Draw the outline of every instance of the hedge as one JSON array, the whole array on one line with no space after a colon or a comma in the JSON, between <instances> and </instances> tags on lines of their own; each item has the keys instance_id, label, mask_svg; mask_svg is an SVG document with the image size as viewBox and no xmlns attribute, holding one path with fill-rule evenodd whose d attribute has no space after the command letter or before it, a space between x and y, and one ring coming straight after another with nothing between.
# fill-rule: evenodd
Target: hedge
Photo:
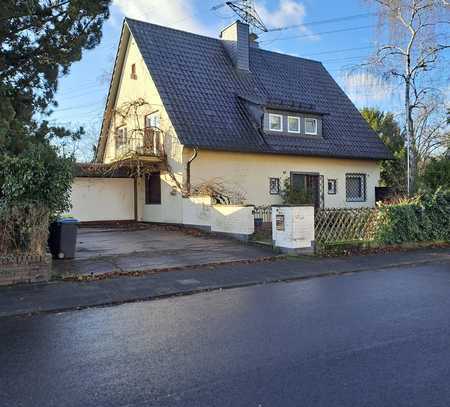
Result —
<instances>
[{"instance_id":1,"label":"hedge","mask_svg":"<svg viewBox=\"0 0 450 407\"><path fill-rule=\"evenodd\" d=\"M434 241L450 241L450 190L444 190L438 189L435 193L419 195L413 198L403 199L397 202L379 205L379 217L378 221L379 225L376 240L385 244L397 244L407 242Z\"/></svg>"}]
</instances>

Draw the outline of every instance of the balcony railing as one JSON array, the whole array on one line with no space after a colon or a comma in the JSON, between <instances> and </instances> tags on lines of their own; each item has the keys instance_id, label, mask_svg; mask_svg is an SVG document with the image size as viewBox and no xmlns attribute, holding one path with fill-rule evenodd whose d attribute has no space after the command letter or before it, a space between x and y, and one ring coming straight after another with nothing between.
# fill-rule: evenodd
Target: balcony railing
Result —
<instances>
[{"instance_id":1,"label":"balcony railing","mask_svg":"<svg viewBox=\"0 0 450 407\"><path fill-rule=\"evenodd\" d=\"M158 130L146 128L143 135L142 134L124 139L121 137L116 135L115 141L116 149L116 158L128 158L134 156L164 157L164 146L162 132Z\"/></svg>"}]
</instances>

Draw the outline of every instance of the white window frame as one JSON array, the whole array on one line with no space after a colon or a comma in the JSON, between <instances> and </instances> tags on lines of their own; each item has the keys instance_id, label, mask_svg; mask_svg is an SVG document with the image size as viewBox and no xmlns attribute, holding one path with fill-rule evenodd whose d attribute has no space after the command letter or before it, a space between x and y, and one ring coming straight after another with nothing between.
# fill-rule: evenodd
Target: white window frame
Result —
<instances>
[{"instance_id":1,"label":"white window frame","mask_svg":"<svg viewBox=\"0 0 450 407\"><path fill-rule=\"evenodd\" d=\"M271 131L278 132L282 132L283 130L283 115L279 114L269 113L268 118L268 122L269 130ZM271 120L273 117L277 117L280 118L280 129L273 129L271 126L272 122Z\"/></svg>"},{"instance_id":2,"label":"white window frame","mask_svg":"<svg viewBox=\"0 0 450 407\"><path fill-rule=\"evenodd\" d=\"M336 195L337 193L337 179L333 178L334 179L327 179L327 193L330 195ZM332 186L331 190L330 188L330 182Z\"/></svg>"},{"instance_id":3,"label":"white window frame","mask_svg":"<svg viewBox=\"0 0 450 407\"><path fill-rule=\"evenodd\" d=\"M270 177L269 180L269 194L272 195L279 195L280 193L280 178L276 177Z\"/></svg>"},{"instance_id":4,"label":"white window frame","mask_svg":"<svg viewBox=\"0 0 450 407\"><path fill-rule=\"evenodd\" d=\"M308 135L317 135L318 133L318 120L315 118L306 117L304 120L305 122L305 134ZM307 131L306 122L309 120L311 120L315 122L315 132L309 132Z\"/></svg>"},{"instance_id":5,"label":"white window frame","mask_svg":"<svg viewBox=\"0 0 450 407\"><path fill-rule=\"evenodd\" d=\"M144 119L144 124L145 128L155 128L159 129L160 127L161 116L159 111L156 111L146 115ZM147 120L148 118L150 122L148 126Z\"/></svg>"},{"instance_id":6,"label":"white window frame","mask_svg":"<svg viewBox=\"0 0 450 407\"><path fill-rule=\"evenodd\" d=\"M296 116L288 116L287 118L287 122L288 132L291 133L295 133L297 134L301 133L301 121L300 117ZM291 130L289 125L289 121L290 119L294 119L297 120L298 124L298 130Z\"/></svg>"}]
</instances>

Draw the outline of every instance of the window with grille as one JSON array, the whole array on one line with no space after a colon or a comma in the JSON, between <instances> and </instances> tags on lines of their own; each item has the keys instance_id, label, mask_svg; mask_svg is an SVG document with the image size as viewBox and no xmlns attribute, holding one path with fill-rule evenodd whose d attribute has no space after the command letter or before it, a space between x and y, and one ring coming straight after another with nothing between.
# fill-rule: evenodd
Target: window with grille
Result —
<instances>
[{"instance_id":1,"label":"window with grille","mask_svg":"<svg viewBox=\"0 0 450 407\"><path fill-rule=\"evenodd\" d=\"M346 200L349 202L362 202L366 201L366 174L346 174Z\"/></svg>"},{"instance_id":2,"label":"window with grille","mask_svg":"<svg viewBox=\"0 0 450 407\"><path fill-rule=\"evenodd\" d=\"M150 173L152 174L147 174L146 178L145 187L145 204L161 204L161 182L160 173Z\"/></svg>"},{"instance_id":3,"label":"window with grille","mask_svg":"<svg viewBox=\"0 0 450 407\"><path fill-rule=\"evenodd\" d=\"M335 179L328 179L328 194L333 195L337 193L337 180Z\"/></svg>"},{"instance_id":4,"label":"window with grille","mask_svg":"<svg viewBox=\"0 0 450 407\"><path fill-rule=\"evenodd\" d=\"M276 195L280 194L280 179L278 178L273 178L271 177L269 181L269 191L271 195Z\"/></svg>"}]
</instances>

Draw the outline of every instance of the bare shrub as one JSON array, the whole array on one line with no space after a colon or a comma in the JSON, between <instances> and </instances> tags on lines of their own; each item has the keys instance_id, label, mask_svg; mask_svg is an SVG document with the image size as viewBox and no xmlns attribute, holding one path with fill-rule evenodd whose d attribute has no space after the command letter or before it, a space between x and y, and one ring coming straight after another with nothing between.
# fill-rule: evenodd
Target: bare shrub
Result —
<instances>
[{"instance_id":1,"label":"bare shrub","mask_svg":"<svg viewBox=\"0 0 450 407\"><path fill-rule=\"evenodd\" d=\"M36 255L41 256L46 254L48 234L49 212L47 208L33 204L21 204L10 207L5 205L0 206L0 256L29 255Z\"/></svg>"},{"instance_id":2,"label":"bare shrub","mask_svg":"<svg viewBox=\"0 0 450 407\"><path fill-rule=\"evenodd\" d=\"M224 204L243 204L246 198L245 194L241 191L240 191L238 187L227 182L221 178L213 178L192 186L191 191L192 195L206 195L212 197L215 203Z\"/></svg>"}]
</instances>

